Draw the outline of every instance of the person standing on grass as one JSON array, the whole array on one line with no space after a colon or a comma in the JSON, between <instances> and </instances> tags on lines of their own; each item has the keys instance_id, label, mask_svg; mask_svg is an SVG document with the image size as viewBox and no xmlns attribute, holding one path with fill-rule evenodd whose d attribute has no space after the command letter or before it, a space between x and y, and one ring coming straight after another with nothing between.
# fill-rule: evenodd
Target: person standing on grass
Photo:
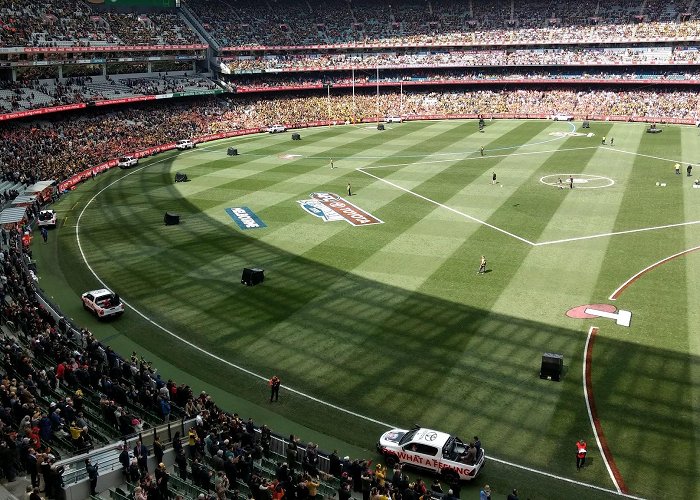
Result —
<instances>
[{"instance_id":1,"label":"person standing on grass","mask_svg":"<svg viewBox=\"0 0 700 500\"><path fill-rule=\"evenodd\" d=\"M483 158L484 155L484 148L482 145L480 148L480 153Z\"/></svg>"},{"instance_id":2,"label":"person standing on grass","mask_svg":"<svg viewBox=\"0 0 700 500\"><path fill-rule=\"evenodd\" d=\"M613 146L614 144L614 138L611 137L610 142L610 146Z\"/></svg>"},{"instance_id":3,"label":"person standing on grass","mask_svg":"<svg viewBox=\"0 0 700 500\"><path fill-rule=\"evenodd\" d=\"M577 453L576 456L576 463L577 471L584 467L587 452L587 448L586 443L584 439L580 439L576 444Z\"/></svg>"},{"instance_id":4,"label":"person standing on grass","mask_svg":"<svg viewBox=\"0 0 700 500\"><path fill-rule=\"evenodd\" d=\"M48 231L46 227L42 226L40 229L40 232L43 239L44 243L47 243L48 237Z\"/></svg>"},{"instance_id":5,"label":"person standing on grass","mask_svg":"<svg viewBox=\"0 0 700 500\"><path fill-rule=\"evenodd\" d=\"M573 189L574 187L574 179L572 175L570 175L569 180L570 189Z\"/></svg>"},{"instance_id":6,"label":"person standing on grass","mask_svg":"<svg viewBox=\"0 0 700 500\"><path fill-rule=\"evenodd\" d=\"M330 168L332 169L336 168L334 166L334 161L331 157L330 160Z\"/></svg>"},{"instance_id":7,"label":"person standing on grass","mask_svg":"<svg viewBox=\"0 0 700 500\"><path fill-rule=\"evenodd\" d=\"M693 168L691 164L688 164L687 169L687 176L690 177L691 177L692 168Z\"/></svg>"},{"instance_id":8,"label":"person standing on grass","mask_svg":"<svg viewBox=\"0 0 700 500\"><path fill-rule=\"evenodd\" d=\"M278 401L279 397L279 389L281 385L281 380L275 375L269 380L269 385L271 390L270 397L270 402Z\"/></svg>"},{"instance_id":9,"label":"person standing on grass","mask_svg":"<svg viewBox=\"0 0 700 500\"><path fill-rule=\"evenodd\" d=\"M351 188L351 184L349 182L347 185L347 192L348 196L352 196Z\"/></svg>"},{"instance_id":10,"label":"person standing on grass","mask_svg":"<svg viewBox=\"0 0 700 500\"><path fill-rule=\"evenodd\" d=\"M511 493L508 495L507 500L519 500L517 489L513 489ZM611 140L611 146L612 144L612 138Z\"/></svg>"},{"instance_id":11,"label":"person standing on grass","mask_svg":"<svg viewBox=\"0 0 700 500\"><path fill-rule=\"evenodd\" d=\"M492 185L495 185L496 183L497 176L495 172L493 172L492 177Z\"/></svg>"},{"instance_id":12,"label":"person standing on grass","mask_svg":"<svg viewBox=\"0 0 700 500\"><path fill-rule=\"evenodd\" d=\"M484 274L486 271L486 260L484 255L481 256L479 271L478 269L478 274Z\"/></svg>"},{"instance_id":13,"label":"person standing on grass","mask_svg":"<svg viewBox=\"0 0 700 500\"><path fill-rule=\"evenodd\" d=\"M681 173L680 169L681 167L679 163L676 163L674 166L674 170L676 175L680 175Z\"/></svg>"}]
</instances>

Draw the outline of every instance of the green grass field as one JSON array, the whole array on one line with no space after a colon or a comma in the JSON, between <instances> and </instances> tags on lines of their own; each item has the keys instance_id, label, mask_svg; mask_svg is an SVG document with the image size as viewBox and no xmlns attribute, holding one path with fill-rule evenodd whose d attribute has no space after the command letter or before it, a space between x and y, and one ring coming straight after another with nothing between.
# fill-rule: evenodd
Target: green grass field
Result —
<instances>
[{"instance_id":1,"label":"green grass field","mask_svg":"<svg viewBox=\"0 0 700 500\"><path fill-rule=\"evenodd\" d=\"M700 156L698 129L668 126L661 134L645 134L643 124L592 123L593 137L571 134L574 124L538 121L495 121L479 134L475 121L434 121L389 125L383 133L368 125L302 130L302 141L291 141L289 134L262 135L206 144L191 152L162 154L132 171L113 170L78 188L55 205L62 221L48 245L34 244L43 286L74 319L120 350L138 349L153 356L169 376L208 384L230 411L240 408L277 424L277 430L315 437L326 447L348 442L352 454L372 449L384 425L433 427L468 439L478 433L489 456L609 490L615 489L597 446L587 412L582 371L585 339L592 324L600 328L593 350L591 369L595 405L613 458L631 494L649 498L700 498L700 313L700 251L679 256L640 276L613 302L608 297L631 276L660 260L700 244L700 193L685 174L685 166ZM610 494L491 460L476 483L490 482L498 497L517 485L523 498L606 498ZM385 223L356 227L344 221L324 221L305 212L298 202L316 191L337 193ZM129 303L130 310L116 322L99 325L79 307L79 293L100 285L90 269ZM585 304L612 304L633 314L629 328L607 318L577 319L565 316L568 309ZM538 378L542 352L564 353L565 369L561 383ZM268 227L241 231L224 209L248 206ZM233 364L266 378L277 373L285 386L279 404L268 405L266 381L237 369ZM259 287L240 285L241 270L248 265L265 268L266 282ZM582 436L589 442L588 467L576 472L574 443ZM163 226L165 210L182 214L180 226ZM574 190L548 185L571 175L577 180ZM489 273L476 275L481 254L487 257ZM186 172L191 182L173 184L174 171ZM227 146L238 146L241 156L226 157ZM601 136L614 137L614 147L601 146ZM204 350L198 350L169 335L168 330ZM672 173L675 161L682 163L682 176ZM345 197L348 182L355 193ZM477 493L472 485L463 498Z\"/></svg>"}]
</instances>

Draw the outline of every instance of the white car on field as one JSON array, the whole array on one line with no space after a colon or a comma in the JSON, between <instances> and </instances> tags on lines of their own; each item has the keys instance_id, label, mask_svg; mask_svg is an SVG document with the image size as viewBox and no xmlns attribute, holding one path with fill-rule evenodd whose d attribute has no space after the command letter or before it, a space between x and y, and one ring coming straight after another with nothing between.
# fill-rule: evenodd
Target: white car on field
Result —
<instances>
[{"instance_id":1,"label":"white car on field","mask_svg":"<svg viewBox=\"0 0 700 500\"><path fill-rule=\"evenodd\" d=\"M559 113L561 114L556 114L551 117L555 121L571 121L575 118L572 115Z\"/></svg>"},{"instance_id":2,"label":"white car on field","mask_svg":"<svg viewBox=\"0 0 700 500\"><path fill-rule=\"evenodd\" d=\"M395 429L386 432L381 436L377 445L378 452L383 455L387 466L392 467L398 463L427 471L438 473L450 481L458 480L470 480L477 476L484 464L485 458L484 449L479 449L475 460L471 463L467 463L467 446L458 438L449 434L424 428L417 427L411 430Z\"/></svg>"},{"instance_id":3,"label":"white car on field","mask_svg":"<svg viewBox=\"0 0 700 500\"><path fill-rule=\"evenodd\" d=\"M186 139L177 140L176 147L179 150L183 150L192 149L196 147L196 145L192 140Z\"/></svg>"},{"instance_id":4,"label":"white car on field","mask_svg":"<svg viewBox=\"0 0 700 500\"><path fill-rule=\"evenodd\" d=\"M37 220L37 227L56 227L57 221L57 215L55 211L50 209L45 210L41 210L38 215Z\"/></svg>"},{"instance_id":5,"label":"white car on field","mask_svg":"<svg viewBox=\"0 0 700 500\"><path fill-rule=\"evenodd\" d=\"M280 124L276 124L271 126L266 130L271 134L284 132L287 130L285 126Z\"/></svg>"},{"instance_id":6,"label":"white car on field","mask_svg":"<svg viewBox=\"0 0 700 500\"><path fill-rule=\"evenodd\" d=\"M399 116L388 116L384 118L385 123L402 123L402 118Z\"/></svg>"},{"instance_id":7,"label":"white car on field","mask_svg":"<svg viewBox=\"0 0 700 500\"><path fill-rule=\"evenodd\" d=\"M138 158L132 156L126 155L118 158L118 166L123 169L130 168L134 166L138 165Z\"/></svg>"},{"instance_id":8,"label":"white car on field","mask_svg":"<svg viewBox=\"0 0 700 500\"><path fill-rule=\"evenodd\" d=\"M125 310L124 305L117 294L107 289L98 289L83 293L81 297L83 303L83 307L87 310L91 311L100 319L104 319L112 317L117 317L124 313Z\"/></svg>"}]
</instances>

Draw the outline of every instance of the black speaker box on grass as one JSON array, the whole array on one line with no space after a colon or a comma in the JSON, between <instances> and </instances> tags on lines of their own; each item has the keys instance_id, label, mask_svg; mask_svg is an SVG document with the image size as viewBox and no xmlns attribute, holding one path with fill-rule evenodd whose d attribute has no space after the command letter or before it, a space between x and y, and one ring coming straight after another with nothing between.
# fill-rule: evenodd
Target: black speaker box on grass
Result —
<instances>
[{"instance_id":1,"label":"black speaker box on grass","mask_svg":"<svg viewBox=\"0 0 700 500\"><path fill-rule=\"evenodd\" d=\"M229 147L227 151L227 155L230 156L234 156L238 155L238 151L237 148L231 147Z\"/></svg>"},{"instance_id":2,"label":"black speaker box on grass","mask_svg":"<svg viewBox=\"0 0 700 500\"><path fill-rule=\"evenodd\" d=\"M563 368L563 355L555 353L544 353L542 357L540 376L541 379L545 379L550 378L554 381L560 381Z\"/></svg>"},{"instance_id":3,"label":"black speaker box on grass","mask_svg":"<svg viewBox=\"0 0 700 500\"><path fill-rule=\"evenodd\" d=\"M301 137L299 133L292 133L291 137L293 141L294 140L301 140Z\"/></svg>"},{"instance_id":4,"label":"black speaker box on grass","mask_svg":"<svg viewBox=\"0 0 700 500\"><path fill-rule=\"evenodd\" d=\"M164 216L164 224L167 225L175 225L179 224L180 220L180 216L181 215L170 212L166 212Z\"/></svg>"},{"instance_id":5,"label":"black speaker box on grass","mask_svg":"<svg viewBox=\"0 0 700 500\"><path fill-rule=\"evenodd\" d=\"M377 126L377 130L383 131L384 129L385 131L385 127L384 124L378 124Z\"/></svg>"},{"instance_id":6,"label":"black speaker box on grass","mask_svg":"<svg viewBox=\"0 0 700 500\"><path fill-rule=\"evenodd\" d=\"M264 280L264 270L257 268L244 268L242 274L241 283L249 286L253 286L263 282Z\"/></svg>"},{"instance_id":7,"label":"black speaker box on grass","mask_svg":"<svg viewBox=\"0 0 700 500\"><path fill-rule=\"evenodd\" d=\"M177 172L175 176L175 182L186 182L188 179L186 174L181 172Z\"/></svg>"}]
</instances>

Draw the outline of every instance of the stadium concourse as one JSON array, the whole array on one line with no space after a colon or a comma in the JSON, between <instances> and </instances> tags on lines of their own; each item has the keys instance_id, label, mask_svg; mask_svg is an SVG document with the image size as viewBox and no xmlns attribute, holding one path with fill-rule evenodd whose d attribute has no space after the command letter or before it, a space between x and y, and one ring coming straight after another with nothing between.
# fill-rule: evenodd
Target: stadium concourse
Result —
<instances>
[{"instance_id":1,"label":"stadium concourse","mask_svg":"<svg viewBox=\"0 0 700 500\"><path fill-rule=\"evenodd\" d=\"M397 116L409 119L423 116L482 115L590 117L695 123L699 120L700 3L629 0L562 2L540 0L455 2L447 0L407 3L331 0L279 4L230 0L185 0L181 9L109 8L96 2L14 0L0 5L0 202L6 206L27 186L45 178L61 182L119 156L184 139L280 124L291 126L324 121L343 123ZM22 237L29 225L3 230L1 292L3 347L0 422L0 467L7 482L38 470L36 485L57 497L60 460L113 442L171 420L195 419L194 435L180 437L187 446L184 477L196 476L190 487L219 496L252 491L261 499L275 494L270 475L283 484L295 484L298 499L311 497L320 484L343 499L349 487L357 492L366 462L330 458L330 478L320 473L312 443L298 454L307 460L293 474L281 468L259 468L267 454L267 432L219 408L209 397L173 380L162 380L154 368L139 356L114 353L83 328L55 318L37 297L37 284ZM153 475L130 464L132 457L126 463L131 483L149 492L136 498L162 497ZM408 498L424 495L421 484L411 486L399 477L385 485L370 475L378 499L392 487Z\"/></svg>"}]
</instances>

